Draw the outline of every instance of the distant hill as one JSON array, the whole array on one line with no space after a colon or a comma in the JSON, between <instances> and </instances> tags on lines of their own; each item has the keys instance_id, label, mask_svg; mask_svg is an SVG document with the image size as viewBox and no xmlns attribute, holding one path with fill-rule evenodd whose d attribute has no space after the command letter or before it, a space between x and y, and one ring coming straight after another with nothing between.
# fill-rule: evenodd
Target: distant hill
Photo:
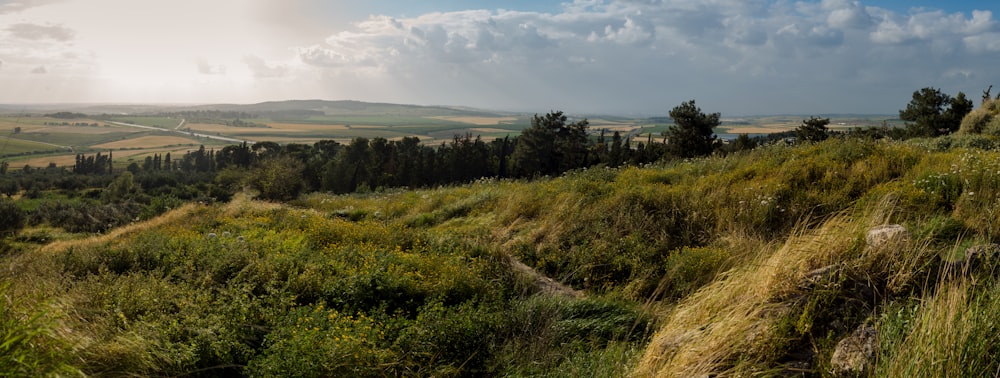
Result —
<instances>
[{"instance_id":1,"label":"distant hill","mask_svg":"<svg viewBox=\"0 0 1000 378\"><path fill-rule=\"evenodd\" d=\"M459 106L431 106L367 102L350 100L330 101L329 100L305 100L270 101L252 104L202 104L198 105L182 104L10 104L0 104L0 112L7 113L24 111L33 112L70 111L91 114L139 114L207 110L255 113L296 112L301 111L320 111L327 115L371 116L406 116L415 117L448 116L509 116L517 113L478 109Z\"/></svg>"},{"instance_id":2,"label":"distant hill","mask_svg":"<svg viewBox=\"0 0 1000 378\"><path fill-rule=\"evenodd\" d=\"M431 116L497 116L508 115L508 113L461 107L439 106L429 106L383 103L374 103L350 100L333 101L323 100L288 100L286 101L272 101L253 104L212 104L173 110L206 110L235 111L251 113L263 113L301 111L320 111L327 115L376 116L416 116L420 117Z\"/></svg>"}]
</instances>

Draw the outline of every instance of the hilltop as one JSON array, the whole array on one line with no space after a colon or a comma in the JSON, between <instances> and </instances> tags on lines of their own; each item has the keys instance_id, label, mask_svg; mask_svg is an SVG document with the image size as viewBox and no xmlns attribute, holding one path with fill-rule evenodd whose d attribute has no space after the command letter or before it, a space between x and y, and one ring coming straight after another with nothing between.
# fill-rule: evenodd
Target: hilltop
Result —
<instances>
[{"instance_id":1,"label":"hilltop","mask_svg":"<svg viewBox=\"0 0 1000 378\"><path fill-rule=\"evenodd\" d=\"M97 375L245 374L259 377L295 370L307 376L447 375L658 376L832 374L841 363L831 361L838 344L851 334L877 334L877 344L868 346L863 375L980 376L997 371L991 350L998 341L989 318L1000 309L995 269L1000 156L987 137L963 136L898 142L832 138L824 142L796 146L772 145L730 155L662 163L646 167L592 168L538 181L488 180L450 187L344 195L310 194L286 204L259 202L242 193L228 203L182 206L157 217L93 237L45 227L27 229L14 238L2 263L6 298L16 305L0 312L0 324L32 337L32 346L15 349L45 366ZM907 231L882 243L866 241L869 229L897 224ZM544 290L543 275L573 290Z\"/></svg>"}]
</instances>

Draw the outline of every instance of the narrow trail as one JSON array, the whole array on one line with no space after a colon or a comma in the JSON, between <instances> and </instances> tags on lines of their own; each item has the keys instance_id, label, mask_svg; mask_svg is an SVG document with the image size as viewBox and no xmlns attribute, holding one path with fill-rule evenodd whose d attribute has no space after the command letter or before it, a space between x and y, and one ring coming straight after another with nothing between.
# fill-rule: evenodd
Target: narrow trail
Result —
<instances>
[{"instance_id":1,"label":"narrow trail","mask_svg":"<svg viewBox=\"0 0 1000 378\"><path fill-rule=\"evenodd\" d=\"M510 255L505 255L514 271L531 279L534 286L538 288L542 294L557 297L564 297L574 299L581 299L585 297L583 292L575 289L542 274L536 270L526 265Z\"/></svg>"}]
</instances>

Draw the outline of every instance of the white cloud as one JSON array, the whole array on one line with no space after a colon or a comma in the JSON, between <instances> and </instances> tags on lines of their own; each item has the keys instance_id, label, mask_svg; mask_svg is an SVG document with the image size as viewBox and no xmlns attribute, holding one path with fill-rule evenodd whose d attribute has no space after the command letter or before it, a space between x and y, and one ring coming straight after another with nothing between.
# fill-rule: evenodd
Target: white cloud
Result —
<instances>
[{"instance_id":1,"label":"white cloud","mask_svg":"<svg viewBox=\"0 0 1000 378\"><path fill-rule=\"evenodd\" d=\"M279 64L277 65L268 64L265 60L257 56L251 55L246 55L243 60L256 78L276 78L286 76L289 72L288 66Z\"/></svg>"},{"instance_id":2,"label":"white cloud","mask_svg":"<svg viewBox=\"0 0 1000 378\"><path fill-rule=\"evenodd\" d=\"M617 28L610 25L606 26L604 32L606 39L615 42L625 44L647 44L655 40L655 32L652 26L647 21L646 25L641 25L632 18L627 16L624 23L621 27Z\"/></svg>"},{"instance_id":3,"label":"white cloud","mask_svg":"<svg viewBox=\"0 0 1000 378\"><path fill-rule=\"evenodd\" d=\"M51 3L54 3L63 0L18 0L8 1L0 1L0 15L10 13L20 12L31 8L40 6Z\"/></svg>"},{"instance_id":4,"label":"white cloud","mask_svg":"<svg viewBox=\"0 0 1000 378\"><path fill-rule=\"evenodd\" d=\"M875 22L872 16L864 6L858 1L841 0L823 0L821 3L825 11L829 12L826 19L827 23L832 27L840 29L858 29L865 30L873 26Z\"/></svg>"},{"instance_id":5,"label":"white cloud","mask_svg":"<svg viewBox=\"0 0 1000 378\"><path fill-rule=\"evenodd\" d=\"M204 75L225 75L226 71L226 66L222 65L215 65L211 64L204 58L199 58L197 61L198 72Z\"/></svg>"},{"instance_id":6,"label":"white cloud","mask_svg":"<svg viewBox=\"0 0 1000 378\"><path fill-rule=\"evenodd\" d=\"M45 66L38 66L36 67L30 71L30 73L35 74L46 74L49 72L48 71Z\"/></svg>"},{"instance_id":7,"label":"white cloud","mask_svg":"<svg viewBox=\"0 0 1000 378\"><path fill-rule=\"evenodd\" d=\"M995 66L1000 50L1000 28L992 12L947 13L918 7L902 14L854 0L578 0L563 4L561 12L549 13L502 10L472 10L397 17L375 15L348 23L341 16L305 13L337 6L315 0L234 0L202 1L64 0L14 8L0 2L0 57L5 58L0 84L27 82L11 74L45 66L51 73L33 78L51 84L77 77L76 84L105 81L92 92L107 93L111 87L142 99L169 96L164 101L239 101L305 97L463 105L535 111L547 110L662 113L681 102L695 97L704 109L729 113L895 112L913 90L926 86L970 93L990 83L1000 83Z\"/></svg>"},{"instance_id":8,"label":"white cloud","mask_svg":"<svg viewBox=\"0 0 1000 378\"><path fill-rule=\"evenodd\" d=\"M29 40L45 40L47 39L62 42L70 41L74 38L75 32L71 30L58 25L53 25L49 26L24 23L18 23L8 27L7 30L14 38Z\"/></svg>"}]
</instances>

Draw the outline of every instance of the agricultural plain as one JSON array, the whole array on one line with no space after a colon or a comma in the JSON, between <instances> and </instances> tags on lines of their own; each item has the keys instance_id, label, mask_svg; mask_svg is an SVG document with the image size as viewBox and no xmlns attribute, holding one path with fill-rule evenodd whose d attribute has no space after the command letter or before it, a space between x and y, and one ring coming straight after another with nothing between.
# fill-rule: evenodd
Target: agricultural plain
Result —
<instances>
[{"instance_id":1,"label":"agricultural plain","mask_svg":"<svg viewBox=\"0 0 1000 378\"><path fill-rule=\"evenodd\" d=\"M141 107L109 106L74 109L40 109L0 115L0 147L0 157L17 169L26 165L33 167L73 165L77 153L113 152L116 163L129 164L154 154L183 153L203 145L211 149L245 140L250 143L260 142L297 143L311 144L321 140L334 140L345 144L356 138L399 140L404 137L418 137L423 144L436 145L449 142L456 136L473 135L487 140L516 136L530 124L531 114L499 112L460 108L370 103L351 101L285 101L246 105L212 105L185 107ZM651 138L658 139L669 126L669 121L661 118L632 118L569 114L570 118L588 118L592 137L603 131L607 139L616 131L634 144ZM715 131L720 137L731 138L739 134L758 135L790 131L797 127L806 116L727 117ZM894 125L891 117L853 116L833 116L830 128L836 130ZM48 117L51 113L70 110L81 116L69 119ZM217 140L210 137L227 138L232 140Z\"/></svg>"}]
</instances>

